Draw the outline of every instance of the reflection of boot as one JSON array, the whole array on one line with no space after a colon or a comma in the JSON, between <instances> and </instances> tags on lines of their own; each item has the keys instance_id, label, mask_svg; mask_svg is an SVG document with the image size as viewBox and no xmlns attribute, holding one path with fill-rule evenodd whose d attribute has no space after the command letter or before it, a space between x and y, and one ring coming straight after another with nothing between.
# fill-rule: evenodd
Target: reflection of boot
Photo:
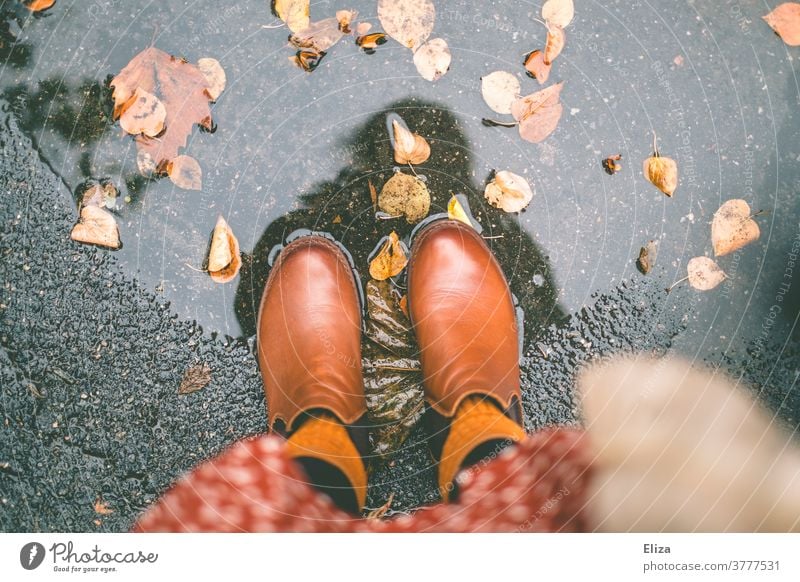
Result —
<instances>
[{"instance_id":1,"label":"reflection of boot","mask_svg":"<svg viewBox=\"0 0 800 582\"><path fill-rule=\"evenodd\" d=\"M361 365L361 315L356 281L347 259L334 243L320 236L306 236L296 240L283 249L271 272L262 297L258 321L258 357L267 399L270 429L288 437L287 449L304 467L311 483L329 494L342 506L354 511L363 507L366 491L366 475L363 460L362 432L357 427L366 411Z\"/></svg>"},{"instance_id":2,"label":"reflection of boot","mask_svg":"<svg viewBox=\"0 0 800 582\"><path fill-rule=\"evenodd\" d=\"M506 444L520 440L524 436L520 398L518 329L512 297L501 268L480 236L471 228L455 221L440 221L424 229L414 241L408 274L409 309L419 346L426 393L434 436L434 451L440 459L439 479L445 499L458 469L495 454Z\"/></svg>"}]
</instances>

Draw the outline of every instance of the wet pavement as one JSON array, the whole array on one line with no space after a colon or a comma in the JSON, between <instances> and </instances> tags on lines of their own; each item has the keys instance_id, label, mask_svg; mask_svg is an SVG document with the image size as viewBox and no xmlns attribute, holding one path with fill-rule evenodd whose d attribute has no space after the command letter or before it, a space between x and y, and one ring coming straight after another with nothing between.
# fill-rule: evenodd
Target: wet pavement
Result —
<instances>
[{"instance_id":1,"label":"wet pavement","mask_svg":"<svg viewBox=\"0 0 800 582\"><path fill-rule=\"evenodd\" d=\"M514 129L483 127L480 118L493 115L480 96L480 76L499 69L517 74L526 93L540 88L520 66L524 54L544 43L544 28L533 21L540 3L440 2L434 35L446 38L454 55L450 73L433 85L418 77L409 52L392 41L367 56L346 40L332 49L315 72L307 74L289 64L285 29L264 28L276 24L265 2L136 2L59 0L53 9L34 19L17 1L0 0L1 192L0 225L0 530L121 531L183 471L241 437L265 430L264 401L252 352L255 308L268 272L267 251L297 227L330 231L349 248L363 276L374 243L393 228L406 237L411 229L403 223L375 221L367 181L382 184L394 172L384 115L394 110L431 142L432 158L417 170L427 178L435 213L443 210L452 191L466 194L498 257L525 312L524 404L529 428L579 422L571 381L583 362L631 348L723 367L752 388L792 431L800 425L797 250L800 245L800 87L797 48L786 47L760 19L767 5L757 2L585 2L580 4L550 81L564 81L565 114L556 132L542 144L523 143ZM204 167L204 190L195 193L137 176L134 143L112 123L108 79L150 44L194 62L205 55L221 60L229 86L212 109L217 131L192 133L187 150ZM720 203L740 197L761 210L761 240L718 261L730 277L719 289L700 294L685 285L666 295L663 288L683 276L689 258L711 253L710 220ZM369 504L380 507L393 492L398 511L435 501L438 495L422 426L393 458L373 463ZM72 243L68 233L77 216L75 194L86 179L111 179L128 199L116 213L124 248L111 252ZM192 267L201 267L217 214L223 213L241 241L245 268L234 282L220 286ZM493 169L507 169L526 176L537 192L526 213L508 216L486 205L481 192ZM649 154L654 130L662 152L677 159L682 179L673 199L665 197L641 177L641 161ZM212 367L212 384L196 393L180 397L176 391L185 370L198 362ZM659 241L658 263L648 277L635 271L639 247L653 238ZM623 172L608 177L600 161L621 152ZM378 26L374 1L348 4ZM311 15L327 18L344 5L319 1ZM102 498L115 512L98 516L93 505Z\"/></svg>"}]
</instances>

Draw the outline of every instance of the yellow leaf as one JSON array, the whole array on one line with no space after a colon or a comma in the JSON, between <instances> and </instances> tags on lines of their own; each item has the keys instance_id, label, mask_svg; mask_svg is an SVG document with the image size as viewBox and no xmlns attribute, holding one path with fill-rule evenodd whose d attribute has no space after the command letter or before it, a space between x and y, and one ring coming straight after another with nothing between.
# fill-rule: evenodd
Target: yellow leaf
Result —
<instances>
[{"instance_id":1,"label":"yellow leaf","mask_svg":"<svg viewBox=\"0 0 800 582\"><path fill-rule=\"evenodd\" d=\"M723 256L735 251L760 238L760 230L758 224L752 219L750 208L746 201L739 199L732 199L724 203L715 214L712 223L712 240L715 256Z\"/></svg>"},{"instance_id":2,"label":"yellow leaf","mask_svg":"<svg viewBox=\"0 0 800 582\"><path fill-rule=\"evenodd\" d=\"M272 0L272 12L278 17L286 23L288 28L293 32L297 32L303 30L309 26L310 20L310 10L309 8L310 0Z\"/></svg>"},{"instance_id":3,"label":"yellow leaf","mask_svg":"<svg viewBox=\"0 0 800 582\"><path fill-rule=\"evenodd\" d=\"M459 221L472 227L472 224L469 218L458 199L454 194L448 204L448 216L450 219Z\"/></svg>"},{"instance_id":4,"label":"yellow leaf","mask_svg":"<svg viewBox=\"0 0 800 582\"><path fill-rule=\"evenodd\" d=\"M381 281L400 274L408 263L408 259L396 233L392 231L380 251L371 262L369 270L371 277L376 280Z\"/></svg>"},{"instance_id":5,"label":"yellow leaf","mask_svg":"<svg viewBox=\"0 0 800 582\"><path fill-rule=\"evenodd\" d=\"M208 258L208 271L213 281L220 283L228 282L235 278L241 267L241 259L238 241L224 218L220 216L213 232Z\"/></svg>"},{"instance_id":6,"label":"yellow leaf","mask_svg":"<svg viewBox=\"0 0 800 582\"><path fill-rule=\"evenodd\" d=\"M217 59L209 58L202 58L198 60L197 66L208 82L208 87L206 91L209 97L212 101L216 101L224 90L227 83L226 73Z\"/></svg>"}]
</instances>

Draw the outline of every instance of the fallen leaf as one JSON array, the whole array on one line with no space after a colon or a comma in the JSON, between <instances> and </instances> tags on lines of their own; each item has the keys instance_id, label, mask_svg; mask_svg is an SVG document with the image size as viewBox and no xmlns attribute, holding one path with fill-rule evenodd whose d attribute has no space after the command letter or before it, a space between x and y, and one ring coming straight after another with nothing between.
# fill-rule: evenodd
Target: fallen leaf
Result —
<instances>
[{"instance_id":1,"label":"fallen leaf","mask_svg":"<svg viewBox=\"0 0 800 582\"><path fill-rule=\"evenodd\" d=\"M109 515L114 513L114 510L110 508L109 504L105 501L98 497L94 503L94 511L99 515Z\"/></svg>"},{"instance_id":2,"label":"fallen leaf","mask_svg":"<svg viewBox=\"0 0 800 582\"><path fill-rule=\"evenodd\" d=\"M387 514L391 507L394 497L394 492L390 493L390 494L386 503L380 507L369 512L367 515L366 519L371 520L380 520Z\"/></svg>"},{"instance_id":3,"label":"fallen leaf","mask_svg":"<svg viewBox=\"0 0 800 582\"><path fill-rule=\"evenodd\" d=\"M542 51L537 49L528 54L525 59L524 64L527 73L541 84L543 84L548 80L551 68L551 64L545 63L544 54Z\"/></svg>"},{"instance_id":4,"label":"fallen leaf","mask_svg":"<svg viewBox=\"0 0 800 582\"><path fill-rule=\"evenodd\" d=\"M141 89L137 88L131 100L120 117L120 124L123 130L133 136L144 135L150 137L156 137L164 130L167 113L165 106L155 95Z\"/></svg>"},{"instance_id":5,"label":"fallen leaf","mask_svg":"<svg viewBox=\"0 0 800 582\"><path fill-rule=\"evenodd\" d=\"M94 206L111 209L115 208L119 193L114 184L108 181L96 182L93 181L87 184L81 195L81 208L87 206Z\"/></svg>"},{"instance_id":6,"label":"fallen leaf","mask_svg":"<svg viewBox=\"0 0 800 582\"><path fill-rule=\"evenodd\" d=\"M213 129L210 107L209 83L197 66L172 56L154 47L150 47L136 56L112 81L114 104L114 119L119 118L131 104L138 89L157 95L166 109L166 128L158 139L141 136L137 137L137 149L147 163L139 163L140 169L153 165L157 168L178 155L181 148L185 146L195 124L199 124L209 130Z\"/></svg>"},{"instance_id":7,"label":"fallen leaf","mask_svg":"<svg viewBox=\"0 0 800 582\"><path fill-rule=\"evenodd\" d=\"M408 259L396 233L392 231L385 241L379 252L370 263L369 271L371 277L377 281L381 281L400 274L408 263Z\"/></svg>"},{"instance_id":8,"label":"fallen leaf","mask_svg":"<svg viewBox=\"0 0 800 582\"><path fill-rule=\"evenodd\" d=\"M771 12L762 18L782 39L787 44L791 46L800 46L800 3L791 3L787 2L779 5Z\"/></svg>"},{"instance_id":9,"label":"fallen leaf","mask_svg":"<svg viewBox=\"0 0 800 582\"><path fill-rule=\"evenodd\" d=\"M530 202L533 196L533 190L525 178L509 171L501 171L496 173L492 181L486 186L484 195L488 202L494 206L510 213L522 211Z\"/></svg>"},{"instance_id":10,"label":"fallen leaf","mask_svg":"<svg viewBox=\"0 0 800 582\"><path fill-rule=\"evenodd\" d=\"M519 133L523 139L536 143L543 141L555 130L562 114L563 108L560 102L560 92L564 83L558 83L519 99L512 106L512 114L519 123Z\"/></svg>"},{"instance_id":11,"label":"fallen leaf","mask_svg":"<svg viewBox=\"0 0 800 582\"><path fill-rule=\"evenodd\" d=\"M409 317L408 304L408 298L407 294L404 294L400 299L398 303L398 305L401 310L406 317L407 318Z\"/></svg>"},{"instance_id":12,"label":"fallen leaf","mask_svg":"<svg viewBox=\"0 0 800 582\"><path fill-rule=\"evenodd\" d=\"M180 188L188 190L202 190L202 170L196 159L186 155L180 155L167 163L166 168L167 173L174 184Z\"/></svg>"},{"instance_id":13,"label":"fallen leaf","mask_svg":"<svg viewBox=\"0 0 800 582\"><path fill-rule=\"evenodd\" d=\"M486 103L493 111L503 114L510 114L512 105L515 100L519 98L521 89L519 80L511 73L504 71L495 71L481 78L481 91L483 98Z\"/></svg>"},{"instance_id":14,"label":"fallen leaf","mask_svg":"<svg viewBox=\"0 0 800 582\"><path fill-rule=\"evenodd\" d=\"M368 22L360 22L356 27L355 35L359 36L364 36L368 34L372 27L372 24Z\"/></svg>"},{"instance_id":15,"label":"fallen leaf","mask_svg":"<svg viewBox=\"0 0 800 582\"><path fill-rule=\"evenodd\" d=\"M713 289L726 279L726 275L716 262L705 256L692 258L687 265L688 279L691 286L698 290L705 291Z\"/></svg>"},{"instance_id":16,"label":"fallen leaf","mask_svg":"<svg viewBox=\"0 0 800 582\"><path fill-rule=\"evenodd\" d=\"M80 220L73 228L71 232L71 239L77 242L97 245L117 250L121 245L118 227L114 217L109 211L94 205L82 207L80 214Z\"/></svg>"},{"instance_id":17,"label":"fallen leaf","mask_svg":"<svg viewBox=\"0 0 800 582\"><path fill-rule=\"evenodd\" d=\"M459 221L472 227L472 223L470 219L457 197L453 195L450 200L447 208L448 214L448 218Z\"/></svg>"},{"instance_id":18,"label":"fallen leaf","mask_svg":"<svg viewBox=\"0 0 800 582\"><path fill-rule=\"evenodd\" d=\"M742 199L733 199L725 202L714 215L712 226L712 242L715 256L723 256L735 251L760 238L760 230L756 221L752 219L750 206Z\"/></svg>"},{"instance_id":19,"label":"fallen leaf","mask_svg":"<svg viewBox=\"0 0 800 582\"><path fill-rule=\"evenodd\" d=\"M555 59L562 51L566 42L565 35L563 28L551 22L547 24L547 31L546 42L544 52L544 63L550 66Z\"/></svg>"},{"instance_id":20,"label":"fallen leaf","mask_svg":"<svg viewBox=\"0 0 800 582\"><path fill-rule=\"evenodd\" d=\"M395 161L400 164L421 164L428 160L431 152L430 147L426 140L417 134L411 132L407 127L405 123L398 115L392 121L392 141Z\"/></svg>"},{"instance_id":21,"label":"fallen leaf","mask_svg":"<svg viewBox=\"0 0 800 582\"><path fill-rule=\"evenodd\" d=\"M643 172L645 177L668 197L672 196L678 184L678 170L676 162L670 158L661 156L656 146L654 137L654 154L643 162Z\"/></svg>"},{"instance_id":22,"label":"fallen leaf","mask_svg":"<svg viewBox=\"0 0 800 582\"><path fill-rule=\"evenodd\" d=\"M387 41L387 35L380 32L361 35L355 39L356 45L363 49L368 54L372 54L378 46L384 45Z\"/></svg>"},{"instance_id":23,"label":"fallen leaf","mask_svg":"<svg viewBox=\"0 0 800 582\"><path fill-rule=\"evenodd\" d=\"M271 7L273 14L285 22L288 28L293 32L298 32L308 27L310 22L310 0L272 0Z\"/></svg>"},{"instance_id":24,"label":"fallen leaf","mask_svg":"<svg viewBox=\"0 0 800 582\"><path fill-rule=\"evenodd\" d=\"M451 53L445 40L441 38L435 38L428 41L414 52L414 63L421 76L428 81L435 82L448 72L451 62Z\"/></svg>"},{"instance_id":25,"label":"fallen leaf","mask_svg":"<svg viewBox=\"0 0 800 582\"><path fill-rule=\"evenodd\" d=\"M385 32L406 47L414 50L428 39L433 30L435 18L435 6L431 0L378 0L378 17Z\"/></svg>"},{"instance_id":26,"label":"fallen leaf","mask_svg":"<svg viewBox=\"0 0 800 582\"><path fill-rule=\"evenodd\" d=\"M352 34L351 25L352 21L357 17L357 11L349 10L340 10L336 12L336 19L337 19L340 31L345 34Z\"/></svg>"},{"instance_id":27,"label":"fallen leaf","mask_svg":"<svg viewBox=\"0 0 800 582\"><path fill-rule=\"evenodd\" d=\"M333 17L312 23L306 28L293 34L289 37L289 42L296 47L300 49L309 49L319 53L323 53L327 51L338 42L344 36L337 18Z\"/></svg>"},{"instance_id":28,"label":"fallen leaf","mask_svg":"<svg viewBox=\"0 0 800 582\"><path fill-rule=\"evenodd\" d=\"M238 241L224 218L219 216L212 235L207 264L210 277L217 283L226 283L235 278L241 267L241 259Z\"/></svg>"},{"instance_id":29,"label":"fallen leaf","mask_svg":"<svg viewBox=\"0 0 800 582\"><path fill-rule=\"evenodd\" d=\"M183 377L177 393L183 395L194 393L206 387L211 382L211 368L206 364L196 364L187 369Z\"/></svg>"},{"instance_id":30,"label":"fallen leaf","mask_svg":"<svg viewBox=\"0 0 800 582\"><path fill-rule=\"evenodd\" d=\"M342 216L337 214L332 221L333 224L340 224L344 221L343 220Z\"/></svg>"},{"instance_id":31,"label":"fallen leaf","mask_svg":"<svg viewBox=\"0 0 800 582\"><path fill-rule=\"evenodd\" d=\"M198 60L197 65L200 71L205 77L208 84L207 91L209 98L213 101L217 100L226 87L227 81L226 73L217 59L209 58L202 58Z\"/></svg>"},{"instance_id":32,"label":"fallen leaf","mask_svg":"<svg viewBox=\"0 0 800 582\"><path fill-rule=\"evenodd\" d=\"M568 27L574 16L574 7L573 0L547 0L542 7L542 18L545 22L549 22L564 28Z\"/></svg>"},{"instance_id":33,"label":"fallen leaf","mask_svg":"<svg viewBox=\"0 0 800 582\"><path fill-rule=\"evenodd\" d=\"M323 58L328 53L324 52L318 52L312 49L310 50L299 50L294 56L289 58L290 61L307 72L311 72L317 68Z\"/></svg>"},{"instance_id":34,"label":"fallen leaf","mask_svg":"<svg viewBox=\"0 0 800 582\"><path fill-rule=\"evenodd\" d=\"M373 211L377 212L378 206L377 207L378 195L376 189L371 180L368 180L368 185L371 199L373 207Z\"/></svg>"},{"instance_id":35,"label":"fallen leaf","mask_svg":"<svg viewBox=\"0 0 800 582\"><path fill-rule=\"evenodd\" d=\"M404 216L409 224L414 224L426 217L430 209L430 194L424 182L413 176L399 172L397 172L384 185L378 197L378 205L381 210L391 216Z\"/></svg>"},{"instance_id":36,"label":"fallen leaf","mask_svg":"<svg viewBox=\"0 0 800 582\"><path fill-rule=\"evenodd\" d=\"M655 263L657 256L657 242L654 240L650 240L645 247L641 247L636 264L641 273L646 275L650 272Z\"/></svg>"},{"instance_id":37,"label":"fallen leaf","mask_svg":"<svg viewBox=\"0 0 800 582\"><path fill-rule=\"evenodd\" d=\"M35 12L40 12L46 10L50 8L54 5L56 0L28 0L23 3L30 11Z\"/></svg>"},{"instance_id":38,"label":"fallen leaf","mask_svg":"<svg viewBox=\"0 0 800 582\"><path fill-rule=\"evenodd\" d=\"M622 158L621 154L615 154L606 158L602 161L602 165L605 171L610 175L612 175L622 170L622 165L618 163Z\"/></svg>"}]
</instances>

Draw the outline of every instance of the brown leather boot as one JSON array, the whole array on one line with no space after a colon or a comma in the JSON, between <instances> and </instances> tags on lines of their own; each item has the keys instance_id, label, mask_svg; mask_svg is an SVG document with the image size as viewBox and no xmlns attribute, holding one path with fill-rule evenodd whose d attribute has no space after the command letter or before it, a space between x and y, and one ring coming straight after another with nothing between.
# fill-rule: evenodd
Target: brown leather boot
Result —
<instances>
[{"instance_id":1,"label":"brown leather boot","mask_svg":"<svg viewBox=\"0 0 800 582\"><path fill-rule=\"evenodd\" d=\"M422 230L413 243L408 270L409 312L418 342L430 422L434 435L432 448L440 461L440 483L444 486L481 445L491 442L519 440L523 436L520 386L518 322L510 290L500 267L481 237L471 228L457 221L447 220L434 223ZM449 437L459 408L470 416L458 421L458 429L476 433L461 436L456 451ZM487 403L495 404L505 416L486 426ZM476 410L474 404L481 401L482 405Z\"/></svg>"},{"instance_id":2,"label":"brown leather boot","mask_svg":"<svg viewBox=\"0 0 800 582\"><path fill-rule=\"evenodd\" d=\"M359 504L363 504L366 482L363 459L367 450L366 430L363 419L366 409L361 363L361 312L356 280L346 257L335 243L321 236L302 236L282 249L271 271L262 297L257 326L258 359L266 394L270 430L289 437L288 453L304 462L311 484L327 486L331 480L340 481L341 474L331 478L326 466L331 465L347 477L355 491ZM337 429L340 423L348 430Z\"/></svg>"}]
</instances>

